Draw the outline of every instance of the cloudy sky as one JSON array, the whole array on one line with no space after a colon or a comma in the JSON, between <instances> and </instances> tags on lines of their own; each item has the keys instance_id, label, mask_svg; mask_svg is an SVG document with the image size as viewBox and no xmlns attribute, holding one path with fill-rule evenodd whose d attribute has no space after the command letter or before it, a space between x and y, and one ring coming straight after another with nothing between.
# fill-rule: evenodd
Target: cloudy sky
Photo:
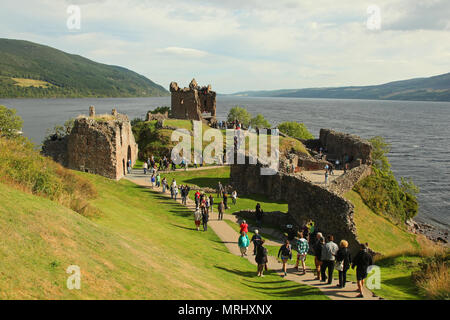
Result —
<instances>
[{"instance_id":1,"label":"cloudy sky","mask_svg":"<svg viewBox=\"0 0 450 320\"><path fill-rule=\"evenodd\" d=\"M257 0L166 0L162 1L146 0L66 0L10 1L3 0L0 12L0 37L22 39L48 45L70 53L79 54L99 62L123 66L139 73L168 88L170 81L176 81L185 87L194 76L200 84L210 83L217 92L226 93L247 90L378 84L395 80L429 76L450 72L450 0L444 0L350 0L279 0L275 1ZM69 29L66 21L72 16L67 10L70 5L78 5L81 13L81 29Z\"/></svg>"}]
</instances>

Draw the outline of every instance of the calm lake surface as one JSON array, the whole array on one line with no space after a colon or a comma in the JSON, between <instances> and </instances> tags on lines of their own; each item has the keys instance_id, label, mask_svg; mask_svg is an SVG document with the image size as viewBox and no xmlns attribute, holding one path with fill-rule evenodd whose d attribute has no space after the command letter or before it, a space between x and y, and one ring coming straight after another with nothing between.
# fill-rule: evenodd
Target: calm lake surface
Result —
<instances>
[{"instance_id":1,"label":"calm lake surface","mask_svg":"<svg viewBox=\"0 0 450 320\"><path fill-rule=\"evenodd\" d=\"M218 96L217 103L218 120L224 120L230 108L236 105L245 106L251 114L261 113L273 124L285 121L294 121L303 122L314 135L318 138L320 128L328 128L369 138L379 134L392 144L392 150L389 156L395 175L410 178L420 187L419 201L421 210L416 220L429 223L448 230L450 225L450 167L448 163L450 155L450 102L425 102L321 99L232 97ZM37 144L41 143L48 129L80 114L87 114L90 105L95 105L97 113L110 113L112 108L117 108L119 112L127 114L129 118L144 117L147 111L159 106L170 106L170 97L156 98L92 99L0 99L0 104L11 108L15 108L24 121L23 133Z\"/></svg>"}]
</instances>

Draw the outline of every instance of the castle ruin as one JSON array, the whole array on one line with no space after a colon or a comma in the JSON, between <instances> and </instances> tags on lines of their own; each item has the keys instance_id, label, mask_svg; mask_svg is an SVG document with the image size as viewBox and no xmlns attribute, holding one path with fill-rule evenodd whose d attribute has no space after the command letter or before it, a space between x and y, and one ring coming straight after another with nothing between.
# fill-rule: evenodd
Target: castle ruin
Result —
<instances>
[{"instance_id":1,"label":"castle ruin","mask_svg":"<svg viewBox=\"0 0 450 320\"><path fill-rule=\"evenodd\" d=\"M118 180L127 175L127 164L130 159L132 167L137 160L138 148L133 135L131 125L127 116L119 113L113 108L111 115L95 115L95 107L90 107L89 116L80 116L74 120L73 127L69 134L59 139L50 139L44 142L42 149L43 154L50 157L55 161L70 169L101 175L108 178Z\"/></svg>"},{"instance_id":2,"label":"castle ruin","mask_svg":"<svg viewBox=\"0 0 450 320\"><path fill-rule=\"evenodd\" d=\"M216 121L216 92L211 90L211 85L200 87L194 78L189 85L189 88L180 88L176 82L171 82L170 86L171 98L171 107L172 117L178 119L194 120L199 121L206 120L211 123Z\"/></svg>"},{"instance_id":3,"label":"castle ruin","mask_svg":"<svg viewBox=\"0 0 450 320\"><path fill-rule=\"evenodd\" d=\"M250 164L247 156L245 164L231 164L230 178L233 186L239 194L259 194L273 200L280 200L288 203L288 212L273 215L282 224L291 223L300 228L306 221L313 220L320 231L326 234L333 234L338 243L342 239L348 240L350 251L356 253L359 247L359 243L356 226L354 220L354 205L342 196L351 190L355 184L371 174L371 160L372 147L370 143L356 136L352 136L325 129L321 129L320 139L307 141L306 144L319 145L332 152L331 157L335 159L340 159L345 156L349 156L348 160L352 168L326 186L314 183L310 181L300 174L280 172L274 175L261 175L261 163ZM314 161L310 161L306 164L312 168L301 168L308 170L323 170L323 164L327 161L316 161L320 167L315 168L315 164L311 165ZM306 162L299 161L299 167Z\"/></svg>"}]
</instances>

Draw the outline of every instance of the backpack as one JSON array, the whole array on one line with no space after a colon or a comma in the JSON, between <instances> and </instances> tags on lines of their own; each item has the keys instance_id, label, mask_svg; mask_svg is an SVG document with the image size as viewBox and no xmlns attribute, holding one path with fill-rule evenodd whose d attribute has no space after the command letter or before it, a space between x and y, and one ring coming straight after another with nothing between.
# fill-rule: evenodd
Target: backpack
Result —
<instances>
[{"instance_id":1,"label":"backpack","mask_svg":"<svg viewBox=\"0 0 450 320\"><path fill-rule=\"evenodd\" d=\"M283 244L281 252L283 256L290 256L291 254L290 248L288 246L284 245Z\"/></svg>"}]
</instances>

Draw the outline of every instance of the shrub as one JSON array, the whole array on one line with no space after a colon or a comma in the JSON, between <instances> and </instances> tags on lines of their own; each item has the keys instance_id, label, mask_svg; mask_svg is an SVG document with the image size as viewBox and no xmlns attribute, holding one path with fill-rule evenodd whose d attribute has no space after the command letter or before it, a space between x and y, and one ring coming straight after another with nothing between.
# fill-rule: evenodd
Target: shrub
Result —
<instances>
[{"instance_id":1,"label":"shrub","mask_svg":"<svg viewBox=\"0 0 450 320\"><path fill-rule=\"evenodd\" d=\"M262 114L258 114L250 120L250 125L255 128L270 128L271 126L271 124L266 120Z\"/></svg>"},{"instance_id":2,"label":"shrub","mask_svg":"<svg viewBox=\"0 0 450 320\"><path fill-rule=\"evenodd\" d=\"M391 171L385 172L373 167L373 174L355 185L354 190L359 193L366 205L376 213L384 216L396 223L402 223L418 214L418 202L415 195L404 191L400 186Z\"/></svg>"},{"instance_id":3,"label":"shrub","mask_svg":"<svg viewBox=\"0 0 450 320\"><path fill-rule=\"evenodd\" d=\"M251 117L250 113L245 109L241 107L237 106L231 108L228 114L227 119L228 122L232 122L236 120L243 124L246 127L248 127L250 123Z\"/></svg>"},{"instance_id":4,"label":"shrub","mask_svg":"<svg viewBox=\"0 0 450 320\"><path fill-rule=\"evenodd\" d=\"M88 201L96 197L97 193L92 184L87 180L64 168L50 159L43 156L36 151L31 143L25 138L12 139L0 138L0 181L27 192L50 199L70 208L75 211L86 216L95 216L99 214L99 211L91 206ZM82 206L78 205L83 202Z\"/></svg>"},{"instance_id":5,"label":"shrub","mask_svg":"<svg viewBox=\"0 0 450 320\"><path fill-rule=\"evenodd\" d=\"M0 105L0 137L4 137L11 138L18 136L20 131L22 127L23 122L21 118L16 115L16 110L12 109L9 109L4 106Z\"/></svg>"},{"instance_id":6,"label":"shrub","mask_svg":"<svg viewBox=\"0 0 450 320\"><path fill-rule=\"evenodd\" d=\"M284 122L278 125L278 129L283 133L291 137L298 139L305 140L314 139L314 136L311 134L303 123L293 122Z\"/></svg>"},{"instance_id":7,"label":"shrub","mask_svg":"<svg viewBox=\"0 0 450 320\"><path fill-rule=\"evenodd\" d=\"M450 255L448 251L445 253L423 258L421 263L419 263L420 270L412 273L412 279L421 292L431 299L441 299L450 300L450 276L449 271Z\"/></svg>"}]
</instances>

